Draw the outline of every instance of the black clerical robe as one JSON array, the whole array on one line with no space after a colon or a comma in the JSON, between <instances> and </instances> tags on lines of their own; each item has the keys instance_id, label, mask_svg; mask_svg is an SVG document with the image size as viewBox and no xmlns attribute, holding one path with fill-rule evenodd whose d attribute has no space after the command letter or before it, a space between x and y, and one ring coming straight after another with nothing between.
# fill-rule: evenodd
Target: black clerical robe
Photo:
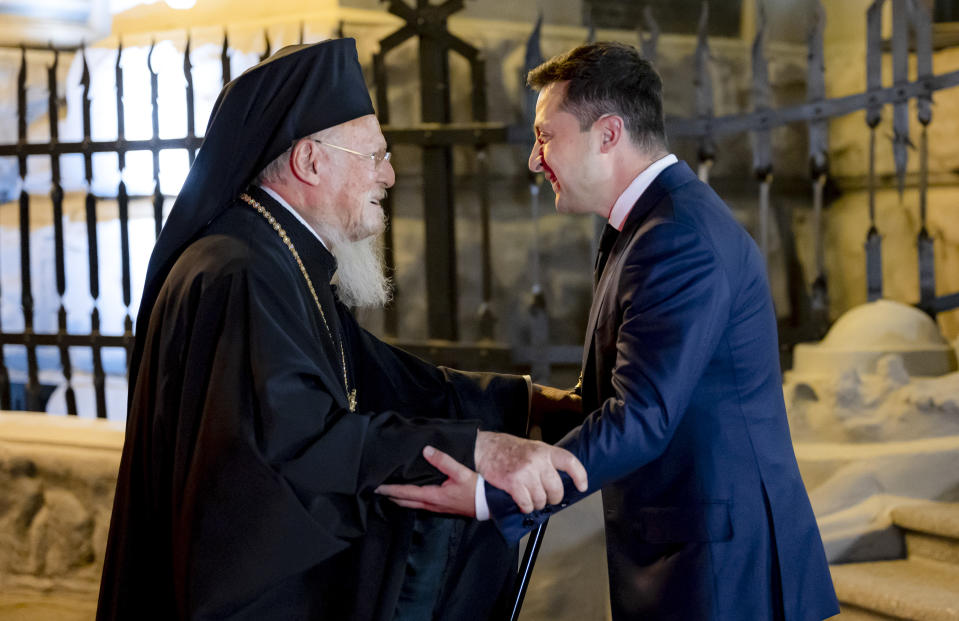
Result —
<instances>
[{"instance_id":1,"label":"black clerical robe","mask_svg":"<svg viewBox=\"0 0 959 621\"><path fill-rule=\"evenodd\" d=\"M430 365L367 334L336 299L329 283L336 262L311 233L264 192L251 191L285 229L309 273L333 336L332 340L291 251L261 215L239 200L212 222L182 254L165 281L149 321L139 372L132 395L98 608L99 619L338 619L390 621L407 578L421 567L408 561L418 547L415 513L395 507L372 492L381 482L438 482L443 478L420 456L423 445L432 444L472 467L476 429L523 432L528 401L523 377L463 373ZM438 559L443 579L433 586L428 604L437 619L487 619L498 611L515 568L515 548L508 546L489 523L440 517L451 522L439 530L448 541ZM358 411L348 412L339 341L343 339L349 385L357 389Z\"/></svg>"}]
</instances>

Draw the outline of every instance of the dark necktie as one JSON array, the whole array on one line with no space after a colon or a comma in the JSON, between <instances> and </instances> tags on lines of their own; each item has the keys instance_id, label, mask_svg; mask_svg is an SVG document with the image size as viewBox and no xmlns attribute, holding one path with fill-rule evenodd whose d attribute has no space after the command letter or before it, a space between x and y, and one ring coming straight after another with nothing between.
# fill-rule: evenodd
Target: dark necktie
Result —
<instances>
[{"instance_id":1,"label":"dark necktie","mask_svg":"<svg viewBox=\"0 0 959 621\"><path fill-rule=\"evenodd\" d=\"M599 281L613 245L620 232L608 223L604 227L600 240L594 271L594 285Z\"/></svg>"}]
</instances>

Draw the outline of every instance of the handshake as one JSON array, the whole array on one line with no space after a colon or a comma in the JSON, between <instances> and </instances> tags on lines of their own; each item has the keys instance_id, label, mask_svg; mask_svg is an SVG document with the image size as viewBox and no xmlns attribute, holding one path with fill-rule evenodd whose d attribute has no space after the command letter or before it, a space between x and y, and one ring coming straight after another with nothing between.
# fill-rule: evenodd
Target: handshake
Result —
<instances>
[{"instance_id":1,"label":"handshake","mask_svg":"<svg viewBox=\"0 0 959 621\"><path fill-rule=\"evenodd\" d=\"M564 496L564 486L558 471L567 472L579 492L585 492L588 486L586 470L577 458L567 450L538 441L519 438L505 433L478 431L474 450L475 472L440 450L427 445L423 450L424 459L448 477L444 484L423 486L404 484L387 484L379 486L375 491L403 507L471 517L476 517L477 487L477 472L492 485L508 493L521 511L527 513L560 503ZM582 414L581 399L572 392L534 384L530 412L531 425L540 425L550 413Z\"/></svg>"}]
</instances>

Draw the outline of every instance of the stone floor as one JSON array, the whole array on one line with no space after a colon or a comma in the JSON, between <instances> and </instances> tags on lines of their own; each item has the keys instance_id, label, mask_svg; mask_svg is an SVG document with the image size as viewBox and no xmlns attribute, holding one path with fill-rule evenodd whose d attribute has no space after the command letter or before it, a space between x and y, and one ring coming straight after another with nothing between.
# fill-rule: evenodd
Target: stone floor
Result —
<instances>
[{"instance_id":1,"label":"stone floor","mask_svg":"<svg viewBox=\"0 0 959 621\"><path fill-rule=\"evenodd\" d=\"M88 621L94 619L96 608L96 596L84 596L77 594L45 594L33 592L20 591L6 592L0 592L0 620L5 621Z\"/></svg>"}]
</instances>

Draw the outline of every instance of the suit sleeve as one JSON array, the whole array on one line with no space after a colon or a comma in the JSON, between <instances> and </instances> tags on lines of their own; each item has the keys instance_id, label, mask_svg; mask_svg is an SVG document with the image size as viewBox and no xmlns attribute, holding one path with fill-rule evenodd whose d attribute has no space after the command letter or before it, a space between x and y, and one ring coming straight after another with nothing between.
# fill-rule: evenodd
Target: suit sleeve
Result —
<instances>
[{"instance_id":1,"label":"suit sleeve","mask_svg":"<svg viewBox=\"0 0 959 621\"><path fill-rule=\"evenodd\" d=\"M658 223L633 244L623 261L615 290L605 302L616 305L619 327L615 344L615 363L611 380L614 394L558 443L579 458L589 475L589 490L580 494L564 474L565 500L559 505L523 516L505 493L487 484L487 496L492 517L506 538L514 541L551 514L656 459L664 451L681 420L692 394L717 346L729 318L730 294L727 276L712 247L695 230L675 222Z\"/></svg>"}]
</instances>

